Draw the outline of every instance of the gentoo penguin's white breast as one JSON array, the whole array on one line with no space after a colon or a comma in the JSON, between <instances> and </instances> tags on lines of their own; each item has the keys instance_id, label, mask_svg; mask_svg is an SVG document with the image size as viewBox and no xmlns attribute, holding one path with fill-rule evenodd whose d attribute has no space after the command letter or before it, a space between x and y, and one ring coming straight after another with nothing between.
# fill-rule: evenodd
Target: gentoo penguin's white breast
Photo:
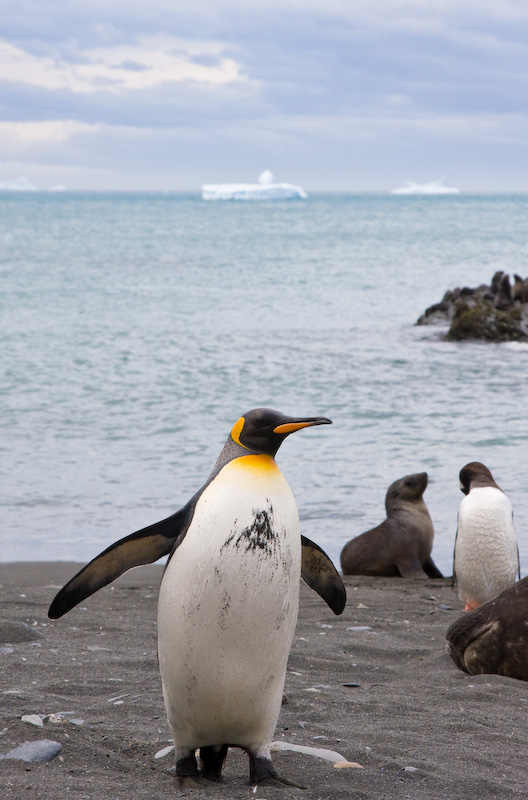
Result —
<instances>
[{"instance_id":1,"label":"gentoo penguin's white breast","mask_svg":"<svg viewBox=\"0 0 528 800\"><path fill-rule=\"evenodd\" d=\"M198 501L189 530L168 565L161 585L158 616L160 669L173 733L188 747L234 742L250 746L272 734L281 700L286 665L296 622L301 564L301 543L297 508L290 488L271 457L264 455L248 455L229 462L205 489Z\"/></svg>"},{"instance_id":2,"label":"gentoo penguin's white breast","mask_svg":"<svg viewBox=\"0 0 528 800\"><path fill-rule=\"evenodd\" d=\"M467 541L468 546L473 546L479 543L492 550L502 551L507 540L516 541L513 525L513 515L511 503L506 495L498 488L487 486L472 489L461 501L459 509L459 528L457 542L459 538ZM475 535L479 539L474 539Z\"/></svg>"},{"instance_id":3,"label":"gentoo penguin's white breast","mask_svg":"<svg viewBox=\"0 0 528 800\"><path fill-rule=\"evenodd\" d=\"M473 488L462 501L459 508L457 537L455 547L455 568L460 596L470 606L474 607L497 594L513 582L518 568L518 555L511 503L506 495L498 488L490 486Z\"/></svg>"}]
</instances>

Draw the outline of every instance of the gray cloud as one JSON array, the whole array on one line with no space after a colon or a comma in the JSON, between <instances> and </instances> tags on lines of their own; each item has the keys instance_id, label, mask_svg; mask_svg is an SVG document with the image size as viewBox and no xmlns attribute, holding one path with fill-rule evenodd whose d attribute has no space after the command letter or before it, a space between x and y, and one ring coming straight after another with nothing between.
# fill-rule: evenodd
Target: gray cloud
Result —
<instances>
[{"instance_id":1,"label":"gray cloud","mask_svg":"<svg viewBox=\"0 0 528 800\"><path fill-rule=\"evenodd\" d=\"M451 183L472 188L523 189L519 160L526 158L528 58L528 6L518 0L421 3L416 0L332 0L225 2L123 2L119 0L74 4L47 1L21 4L7 0L0 60L0 119L1 179L11 177L23 165L43 176L48 169L53 182L67 182L66 172L79 182L91 163L103 188L125 187L198 188L201 181L252 179L266 165L283 179L329 189L386 188L405 179L427 180L446 173Z\"/></svg>"}]
</instances>

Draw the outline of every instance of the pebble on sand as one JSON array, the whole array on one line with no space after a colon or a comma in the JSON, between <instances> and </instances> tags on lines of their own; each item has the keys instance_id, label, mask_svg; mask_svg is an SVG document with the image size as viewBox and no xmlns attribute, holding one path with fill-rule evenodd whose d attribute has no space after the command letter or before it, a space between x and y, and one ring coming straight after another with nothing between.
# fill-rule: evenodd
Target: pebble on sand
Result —
<instances>
[{"instance_id":1,"label":"pebble on sand","mask_svg":"<svg viewBox=\"0 0 528 800\"><path fill-rule=\"evenodd\" d=\"M42 740L33 742L27 741L5 754L0 755L0 759L12 759L21 760L30 763L45 763L50 761L60 752L62 745L58 742L51 740Z\"/></svg>"},{"instance_id":2,"label":"pebble on sand","mask_svg":"<svg viewBox=\"0 0 528 800\"><path fill-rule=\"evenodd\" d=\"M0 620L0 642L6 644L13 644L37 640L44 639L43 634L25 623L20 621L16 621Z\"/></svg>"}]
</instances>

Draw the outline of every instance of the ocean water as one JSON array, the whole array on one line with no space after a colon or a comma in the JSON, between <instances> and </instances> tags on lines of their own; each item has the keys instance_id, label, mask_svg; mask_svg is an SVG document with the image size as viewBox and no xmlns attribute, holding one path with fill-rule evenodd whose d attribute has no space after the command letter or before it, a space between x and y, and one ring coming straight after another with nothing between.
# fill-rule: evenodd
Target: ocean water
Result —
<instances>
[{"instance_id":1,"label":"ocean water","mask_svg":"<svg viewBox=\"0 0 528 800\"><path fill-rule=\"evenodd\" d=\"M0 560L89 560L112 542L179 509L205 481L232 426L241 413L258 406L270 406L292 415L327 415L334 425L302 431L286 440L276 458L297 498L303 533L321 544L338 565L341 548L349 539L385 519L384 500L389 483L409 473L427 470L430 483L424 496L435 526L433 557L444 574L451 575L461 467L472 459L484 462L513 502L523 575L528 574L528 346L443 342L437 328L415 327L416 318L451 287L487 283L497 269L528 275L528 196L395 197L376 195L315 195L304 201L256 203L206 203L194 195L64 193L0 193L1 354L0 411Z\"/></svg>"}]
</instances>

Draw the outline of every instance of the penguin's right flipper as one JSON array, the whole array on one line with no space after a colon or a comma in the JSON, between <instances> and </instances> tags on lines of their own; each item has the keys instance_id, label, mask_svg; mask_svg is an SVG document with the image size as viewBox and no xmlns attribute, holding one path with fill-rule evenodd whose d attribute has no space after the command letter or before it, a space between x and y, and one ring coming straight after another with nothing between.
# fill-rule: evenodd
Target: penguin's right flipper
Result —
<instances>
[{"instance_id":1,"label":"penguin's right flipper","mask_svg":"<svg viewBox=\"0 0 528 800\"><path fill-rule=\"evenodd\" d=\"M193 513L194 505L191 500L187 505L166 519L140 530L114 543L85 566L58 592L50 606L48 616L53 619L59 618L85 599L117 578L126 571L134 567L154 562L172 551L179 538L180 542L187 531Z\"/></svg>"},{"instance_id":2,"label":"penguin's right flipper","mask_svg":"<svg viewBox=\"0 0 528 800\"><path fill-rule=\"evenodd\" d=\"M301 576L308 586L320 595L336 615L341 614L345 608L346 600L346 591L340 576L327 554L316 544L304 536L301 536L302 550L302 557Z\"/></svg>"}]
</instances>

